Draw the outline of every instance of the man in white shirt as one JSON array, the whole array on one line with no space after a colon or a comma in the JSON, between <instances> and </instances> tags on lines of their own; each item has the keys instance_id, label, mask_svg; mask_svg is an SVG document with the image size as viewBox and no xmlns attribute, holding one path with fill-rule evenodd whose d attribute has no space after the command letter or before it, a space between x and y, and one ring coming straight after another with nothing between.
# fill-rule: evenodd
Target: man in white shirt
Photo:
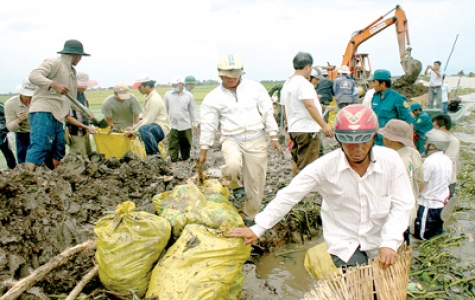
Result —
<instances>
[{"instance_id":1,"label":"man in white shirt","mask_svg":"<svg viewBox=\"0 0 475 300\"><path fill-rule=\"evenodd\" d=\"M285 110L288 132L292 141L292 147L291 152L294 165L293 172L294 176L307 165L317 159L319 155L321 142L320 133L322 129L326 136L330 137L333 135L331 127L325 122L322 116L322 108L317 96L316 90L309 80L311 76L313 60L310 54L306 53L300 52L293 59L294 74L286 80L281 91L282 102L285 106Z\"/></svg>"},{"instance_id":2,"label":"man in white shirt","mask_svg":"<svg viewBox=\"0 0 475 300\"><path fill-rule=\"evenodd\" d=\"M340 110L336 116L335 131L336 138L341 144L342 148L329 153L310 164L295 177L289 186L279 191L275 199L268 204L264 211L258 214L255 219L256 224L250 228L235 228L228 233L232 236L246 238L245 244L253 243L267 230L276 224L309 192L318 192L323 198L322 208L323 234L336 267L351 266L367 263L368 259L378 256L384 269L396 262L398 247L403 243L403 233L406 229L414 202L412 188L404 164L396 151L388 148L373 145L378 128L378 119L373 110L365 106L357 104L347 106Z\"/></svg>"},{"instance_id":3,"label":"man in white shirt","mask_svg":"<svg viewBox=\"0 0 475 300\"><path fill-rule=\"evenodd\" d=\"M430 77L429 85L428 100L428 108L433 108L434 106L433 101L434 103L434 96L438 97L437 98L437 103L435 108L443 109L442 104L442 94L441 90L443 73L440 69L441 63L440 61L435 61L432 66L428 65L425 70L424 75L429 75Z\"/></svg>"},{"instance_id":4,"label":"man in white shirt","mask_svg":"<svg viewBox=\"0 0 475 300\"><path fill-rule=\"evenodd\" d=\"M444 221L440 218L443 207L447 203L450 194L449 187L452 170L452 163L449 157L444 154L450 143L450 137L441 130L433 129L426 133L426 149L425 153L427 157L424 161L423 165L424 173L424 179L425 183L422 188L419 195L419 205L417 217L415 221L414 232L414 237L424 240L429 239L444 232L443 225Z\"/></svg>"},{"instance_id":5,"label":"man in white shirt","mask_svg":"<svg viewBox=\"0 0 475 300\"><path fill-rule=\"evenodd\" d=\"M368 88L365 94L362 104L370 108L372 108L372 99L374 95L375 92L374 87L374 80L370 79L374 76L370 76L372 77L368 80Z\"/></svg>"},{"instance_id":6,"label":"man in white shirt","mask_svg":"<svg viewBox=\"0 0 475 300\"><path fill-rule=\"evenodd\" d=\"M440 130L444 132L449 136L450 140L449 145L445 151L444 154L450 158L452 162L452 171L449 188L450 192L450 198L454 197L457 178L457 166L459 158L460 150L460 143L458 139L454 135L450 134L450 130L452 124L450 116L447 114L443 114L441 115L437 115L432 118L434 129Z\"/></svg>"},{"instance_id":7,"label":"man in white shirt","mask_svg":"<svg viewBox=\"0 0 475 300\"><path fill-rule=\"evenodd\" d=\"M192 142L192 127L195 133L197 133L198 127L198 121L196 103L194 97L188 90L184 90L184 80L180 77L176 77L172 79L172 89L164 94L164 101L171 123L171 129L168 140L169 152L171 159L172 169L175 169L179 154L180 152L183 165L185 165L187 160L190 158L190 153Z\"/></svg>"},{"instance_id":8,"label":"man in white shirt","mask_svg":"<svg viewBox=\"0 0 475 300\"><path fill-rule=\"evenodd\" d=\"M450 87L445 81L445 75L444 73L443 77L441 89L442 103L443 108L443 112L444 114L448 114L448 106L450 103L449 98L450 100L450 92L451 88Z\"/></svg>"},{"instance_id":9,"label":"man in white shirt","mask_svg":"<svg viewBox=\"0 0 475 300\"><path fill-rule=\"evenodd\" d=\"M267 156L267 145L265 133L267 132L271 139L272 146L282 152L278 139L278 127L273 114L274 112L272 102L264 86L258 82L241 78L244 73L242 59L232 54L221 56L218 62L218 71L222 84L210 92L204 99L201 106L201 111L200 162L205 164L208 148L214 144L217 130L221 126L221 134L222 152L226 163L221 168L223 175L230 179L230 186L237 201L242 202L239 211L247 225L253 222L255 215L259 212L266 180Z\"/></svg>"}]
</instances>

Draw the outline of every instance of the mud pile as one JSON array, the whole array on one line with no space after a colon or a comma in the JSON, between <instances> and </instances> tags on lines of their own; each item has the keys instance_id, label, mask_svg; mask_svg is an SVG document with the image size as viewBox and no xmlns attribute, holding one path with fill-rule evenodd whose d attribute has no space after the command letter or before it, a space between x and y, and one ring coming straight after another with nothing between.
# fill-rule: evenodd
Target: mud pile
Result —
<instances>
[{"instance_id":1,"label":"mud pile","mask_svg":"<svg viewBox=\"0 0 475 300\"><path fill-rule=\"evenodd\" d=\"M7 170L0 171L0 294L6 292L10 286L1 283L11 280L17 280L28 275L31 271L48 262L55 256L67 248L74 246L94 237L93 229L96 221L106 214L113 213L117 204L130 200L136 204L138 210L155 214L155 209L151 200L154 195L173 189L176 185L185 184L186 180L195 174L195 160L199 154L195 137L192 158L185 166L179 162L176 170L172 172L169 167L169 163L156 156L147 157L143 159L132 153L128 153L120 159L114 158L105 159L101 154L94 154L87 158L72 154L65 157L60 167L53 171L39 167L33 175L26 171L22 165L11 171ZM278 247L291 242L299 244L317 234L319 219L320 199L312 193L272 230L268 231L259 243L264 248L271 251ZM42 288L46 294L68 293L94 264L94 251L89 251L75 257L65 265L54 270L42 281L35 285ZM285 159L269 149L267 179L262 207L273 199L279 189L289 184L292 178L291 171L290 152L285 152ZM217 143L208 150L208 159L204 168L218 168L225 163ZM97 276L82 292L89 293L101 286ZM174 176L169 182L166 176Z\"/></svg>"},{"instance_id":2,"label":"mud pile","mask_svg":"<svg viewBox=\"0 0 475 300\"><path fill-rule=\"evenodd\" d=\"M392 83L392 88L409 99L415 98L427 93L429 89L422 84L420 83L411 84L406 81L403 77L400 77Z\"/></svg>"},{"instance_id":3,"label":"mud pile","mask_svg":"<svg viewBox=\"0 0 475 300\"><path fill-rule=\"evenodd\" d=\"M93 230L95 222L107 212L114 212L116 205L130 199L135 202L139 210L155 213L151 198L156 194L173 188L174 185L185 183L181 178L175 178L170 182L164 182L164 175L171 175L166 162L156 157L148 157L143 160L132 154L128 154L121 159L111 158L106 160L100 155L92 155L89 159L74 155L67 156L60 167L53 171L40 168L33 174L29 174L20 166L12 171L1 171L0 180L0 218L1 224L0 233L0 282L13 278L17 279L26 276L30 271L48 262L51 258L67 248L76 245L94 237ZM71 290L89 268L93 267L94 251L77 256L66 265L53 271L40 285L48 293ZM5 292L5 286L0 292Z\"/></svg>"}]
</instances>

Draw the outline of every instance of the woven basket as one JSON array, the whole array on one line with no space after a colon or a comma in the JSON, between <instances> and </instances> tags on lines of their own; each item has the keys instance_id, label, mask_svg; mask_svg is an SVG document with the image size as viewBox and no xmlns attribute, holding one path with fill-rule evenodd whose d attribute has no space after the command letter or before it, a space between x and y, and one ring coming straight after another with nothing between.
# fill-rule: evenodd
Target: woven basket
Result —
<instances>
[{"instance_id":1,"label":"woven basket","mask_svg":"<svg viewBox=\"0 0 475 300\"><path fill-rule=\"evenodd\" d=\"M397 262L393 265L385 270L382 269L378 259L370 260L368 265L363 265L347 269L345 274L336 276L319 281L316 284L310 292L304 295L304 300L374 300L375 294L379 300L403 300L407 299L407 287L410 270L412 254L412 247L401 247L398 252L399 256Z\"/></svg>"}]
</instances>

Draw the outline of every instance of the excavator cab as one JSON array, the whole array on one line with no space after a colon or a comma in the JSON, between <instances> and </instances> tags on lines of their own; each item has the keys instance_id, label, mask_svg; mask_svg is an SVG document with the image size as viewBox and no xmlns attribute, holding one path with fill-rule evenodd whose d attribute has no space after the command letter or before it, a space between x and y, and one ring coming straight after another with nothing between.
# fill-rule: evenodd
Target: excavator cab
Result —
<instances>
[{"instance_id":1,"label":"excavator cab","mask_svg":"<svg viewBox=\"0 0 475 300\"><path fill-rule=\"evenodd\" d=\"M369 78L370 78L372 70L370 60L368 54L364 53L366 54L360 53L362 54L355 54L353 61L351 65L354 66L353 69L349 69L352 71L353 78L357 81L365 81Z\"/></svg>"}]
</instances>

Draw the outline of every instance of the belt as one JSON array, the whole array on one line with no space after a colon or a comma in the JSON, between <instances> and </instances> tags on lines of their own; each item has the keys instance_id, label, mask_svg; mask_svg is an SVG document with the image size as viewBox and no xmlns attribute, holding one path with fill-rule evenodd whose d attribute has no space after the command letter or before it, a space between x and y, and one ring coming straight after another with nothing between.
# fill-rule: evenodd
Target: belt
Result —
<instances>
[{"instance_id":1,"label":"belt","mask_svg":"<svg viewBox=\"0 0 475 300\"><path fill-rule=\"evenodd\" d=\"M243 137L239 137L231 135L228 136L228 137L240 142L244 142L256 139L263 135L265 132L265 130L263 130L257 134L250 136Z\"/></svg>"},{"instance_id":2,"label":"belt","mask_svg":"<svg viewBox=\"0 0 475 300\"><path fill-rule=\"evenodd\" d=\"M439 88L442 86L440 85L436 86L430 86L430 88Z\"/></svg>"}]
</instances>

